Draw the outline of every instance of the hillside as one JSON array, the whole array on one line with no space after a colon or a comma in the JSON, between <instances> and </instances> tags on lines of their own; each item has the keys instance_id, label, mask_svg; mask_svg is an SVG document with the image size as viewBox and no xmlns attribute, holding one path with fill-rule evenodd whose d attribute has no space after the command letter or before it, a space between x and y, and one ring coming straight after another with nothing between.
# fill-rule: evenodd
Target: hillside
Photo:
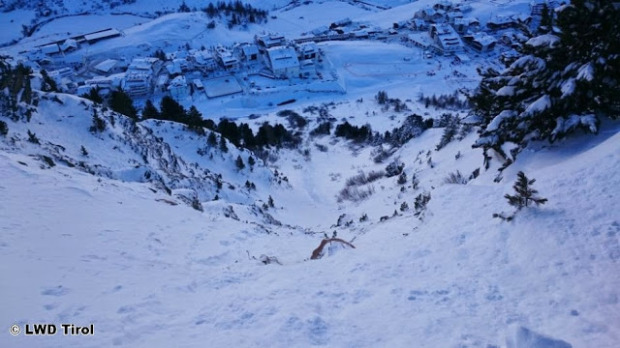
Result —
<instances>
[{"instance_id":1,"label":"hillside","mask_svg":"<svg viewBox=\"0 0 620 348\"><path fill-rule=\"evenodd\" d=\"M19 335L0 334L1 347L311 347L349 347L612 348L620 346L620 218L615 211L620 195L620 124L614 119L598 118L594 135L579 127L550 142L528 133L518 152L514 137L494 149L476 147L484 132L503 122L502 101L484 126L474 122L480 115L471 108L471 98L483 83L510 71L503 55L538 39L524 40L525 24L504 31L480 30L495 39L498 46L482 52L467 43L457 54L440 53L409 39L432 34L411 28L412 15L438 1L254 1L251 5L269 10L267 21L231 26L227 16L212 18L205 12L190 9L206 5L199 1L49 2L49 16L28 2L7 0L14 10L0 13L0 18L17 22L56 17L25 38L13 28L0 36L0 158L0 297L0 328L20 327ZM281 32L288 51L298 54L305 39L315 35L317 55L297 62L310 64L313 73L277 76L269 53L261 53L254 63L245 58L236 68L222 67L224 56L261 43L254 35ZM95 66L108 59L134 64L148 77L147 92L129 98L133 115L113 111L115 87L104 85L98 102L74 92L94 80L127 80L137 72L125 66L112 73L94 72ZM39 60L39 44L101 29L104 22L122 31L118 36ZM482 22L529 13L529 0L460 2ZM26 335L26 324L94 325L93 336ZM521 172L546 202L517 209L508 202ZM313 30L348 17L352 24L333 26L342 31L379 30L369 37L312 34ZM163 76L204 82L205 88L191 81L186 94L154 82ZM193 67L196 51L219 57L212 68ZM215 97L204 90L235 82L242 91ZM181 109L179 115L170 113L169 100ZM506 83L519 84L519 69ZM146 117L147 99L156 108ZM191 12L176 11L185 2ZM70 66L68 77L57 77Z\"/></svg>"}]
</instances>

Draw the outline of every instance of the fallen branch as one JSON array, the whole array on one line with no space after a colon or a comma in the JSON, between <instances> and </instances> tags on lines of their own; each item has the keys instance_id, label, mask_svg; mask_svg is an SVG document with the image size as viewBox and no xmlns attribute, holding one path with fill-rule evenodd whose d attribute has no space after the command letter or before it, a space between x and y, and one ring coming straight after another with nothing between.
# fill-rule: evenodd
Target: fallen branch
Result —
<instances>
[{"instance_id":1,"label":"fallen branch","mask_svg":"<svg viewBox=\"0 0 620 348\"><path fill-rule=\"evenodd\" d=\"M348 246L354 249L356 248L351 244L351 243L339 238L327 238L322 240L320 244L312 253L311 259L318 259L322 257L323 252L323 248L329 243L333 242L337 242L341 243L346 246Z\"/></svg>"}]
</instances>

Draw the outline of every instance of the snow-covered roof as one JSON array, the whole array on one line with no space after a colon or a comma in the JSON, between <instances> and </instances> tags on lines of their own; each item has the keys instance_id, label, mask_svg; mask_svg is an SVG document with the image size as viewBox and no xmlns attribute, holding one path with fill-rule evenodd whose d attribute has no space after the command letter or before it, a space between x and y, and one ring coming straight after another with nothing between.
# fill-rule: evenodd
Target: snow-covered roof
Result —
<instances>
[{"instance_id":1,"label":"snow-covered roof","mask_svg":"<svg viewBox=\"0 0 620 348\"><path fill-rule=\"evenodd\" d=\"M288 47L276 47L267 50L269 57L271 66L273 70L277 70L290 68L299 66L299 62L296 53L292 48Z\"/></svg>"},{"instance_id":2,"label":"snow-covered roof","mask_svg":"<svg viewBox=\"0 0 620 348\"><path fill-rule=\"evenodd\" d=\"M46 45L41 47L41 51L45 54L50 54L59 53L60 51L59 45L55 43L53 44Z\"/></svg>"},{"instance_id":3,"label":"snow-covered roof","mask_svg":"<svg viewBox=\"0 0 620 348\"><path fill-rule=\"evenodd\" d=\"M101 31L89 34L84 35L84 38L88 41L95 41L100 40L106 38L116 37L121 35L121 34L118 30L113 28L109 28Z\"/></svg>"},{"instance_id":4,"label":"snow-covered roof","mask_svg":"<svg viewBox=\"0 0 620 348\"><path fill-rule=\"evenodd\" d=\"M76 40L72 39L67 39L67 40L63 42L60 46L60 47L63 51L67 51L69 49L76 49L78 48L78 44Z\"/></svg>"},{"instance_id":5,"label":"snow-covered roof","mask_svg":"<svg viewBox=\"0 0 620 348\"><path fill-rule=\"evenodd\" d=\"M113 59L108 59L101 62L94 67L98 71L106 73L113 69L116 65L117 65L118 61Z\"/></svg>"},{"instance_id":6,"label":"snow-covered roof","mask_svg":"<svg viewBox=\"0 0 620 348\"><path fill-rule=\"evenodd\" d=\"M478 33L471 34L472 41L475 42L479 43L482 47L487 47L496 43L497 40L492 36L482 32L476 32Z\"/></svg>"},{"instance_id":7,"label":"snow-covered roof","mask_svg":"<svg viewBox=\"0 0 620 348\"><path fill-rule=\"evenodd\" d=\"M299 51L302 53L308 53L317 52L318 50L318 46L313 42L308 42L299 45Z\"/></svg>"},{"instance_id":8,"label":"snow-covered roof","mask_svg":"<svg viewBox=\"0 0 620 348\"><path fill-rule=\"evenodd\" d=\"M248 57L252 55L258 55L258 48L254 45L246 45L241 48L243 53L246 57Z\"/></svg>"}]
</instances>

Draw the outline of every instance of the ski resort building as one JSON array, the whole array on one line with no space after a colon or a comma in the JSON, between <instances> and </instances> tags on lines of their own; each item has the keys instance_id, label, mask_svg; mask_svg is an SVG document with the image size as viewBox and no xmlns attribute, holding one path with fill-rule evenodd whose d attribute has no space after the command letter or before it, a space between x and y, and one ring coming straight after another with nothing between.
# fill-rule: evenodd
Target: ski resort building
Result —
<instances>
[{"instance_id":1,"label":"ski resort building","mask_svg":"<svg viewBox=\"0 0 620 348\"><path fill-rule=\"evenodd\" d=\"M183 100L189 96L190 88L186 80L185 76L181 75L171 80L168 87L168 91L170 92L171 97L177 100Z\"/></svg>"},{"instance_id":2,"label":"ski resort building","mask_svg":"<svg viewBox=\"0 0 620 348\"><path fill-rule=\"evenodd\" d=\"M452 26L448 24L433 24L430 28L430 35L436 44L438 49L442 54L447 55L462 51L464 47L460 37L456 32Z\"/></svg>"},{"instance_id":3,"label":"ski resort building","mask_svg":"<svg viewBox=\"0 0 620 348\"><path fill-rule=\"evenodd\" d=\"M463 38L466 43L468 43L471 47L480 52L487 52L492 51L495 47L497 40L492 36L482 32L466 35Z\"/></svg>"},{"instance_id":4,"label":"ski resort building","mask_svg":"<svg viewBox=\"0 0 620 348\"><path fill-rule=\"evenodd\" d=\"M299 75L300 69L299 61L296 53L294 49L289 47L275 47L267 50L271 72L277 77L282 78L288 78Z\"/></svg>"}]
</instances>

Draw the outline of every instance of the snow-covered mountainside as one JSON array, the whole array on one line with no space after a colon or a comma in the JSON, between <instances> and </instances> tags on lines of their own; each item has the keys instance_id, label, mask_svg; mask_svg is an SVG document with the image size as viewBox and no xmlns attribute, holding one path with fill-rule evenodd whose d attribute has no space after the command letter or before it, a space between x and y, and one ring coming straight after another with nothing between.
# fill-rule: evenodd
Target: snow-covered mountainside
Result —
<instances>
[{"instance_id":1,"label":"snow-covered mountainside","mask_svg":"<svg viewBox=\"0 0 620 348\"><path fill-rule=\"evenodd\" d=\"M550 48L566 36L536 35L541 15L523 21L530 12L530 1L506 0L448 3L444 1L252 1L252 7L269 10L266 20L233 25L231 15L209 16L202 1L55 1L39 7L23 1L4 0L0 18L41 24L28 36L8 24L0 59L0 328L1 347L478 347L483 348L620 347L620 216L615 210L620 198L620 124L603 116L594 120L596 136L577 129L552 143L528 133L526 144L509 137L497 148L472 147L497 128L510 132L501 100L488 113L488 124L476 123L492 92L504 98L510 86L521 88L516 51L544 40ZM480 20L473 43L495 42L488 51L477 49L468 40L457 53L437 52L449 49L416 19L460 14ZM36 47L105 28L118 28L120 35L51 55ZM282 33L289 40L279 52L262 47L251 62L252 48L264 33ZM277 76L275 53L286 61L291 51L301 70ZM94 335L63 335L61 324L94 327ZM148 73L147 93L131 94L132 82ZM57 334L28 334L35 324L56 324ZM204 68L196 57L213 53L216 66ZM88 83L102 87L85 96L77 92ZM517 27L488 30L509 18ZM239 66L225 67L227 57L239 58ZM465 40L471 32L441 34ZM104 71L105 61L121 62L115 69ZM592 68L589 81L597 81L601 71ZM109 84L121 80L128 94ZM608 85L618 70L606 69ZM114 25L104 27L94 19L111 21ZM168 81L194 81L182 87ZM471 110L467 97L479 98ZM541 79L546 69L529 75ZM214 93L231 87L234 93ZM185 3L190 12L177 10Z\"/></svg>"}]
</instances>

